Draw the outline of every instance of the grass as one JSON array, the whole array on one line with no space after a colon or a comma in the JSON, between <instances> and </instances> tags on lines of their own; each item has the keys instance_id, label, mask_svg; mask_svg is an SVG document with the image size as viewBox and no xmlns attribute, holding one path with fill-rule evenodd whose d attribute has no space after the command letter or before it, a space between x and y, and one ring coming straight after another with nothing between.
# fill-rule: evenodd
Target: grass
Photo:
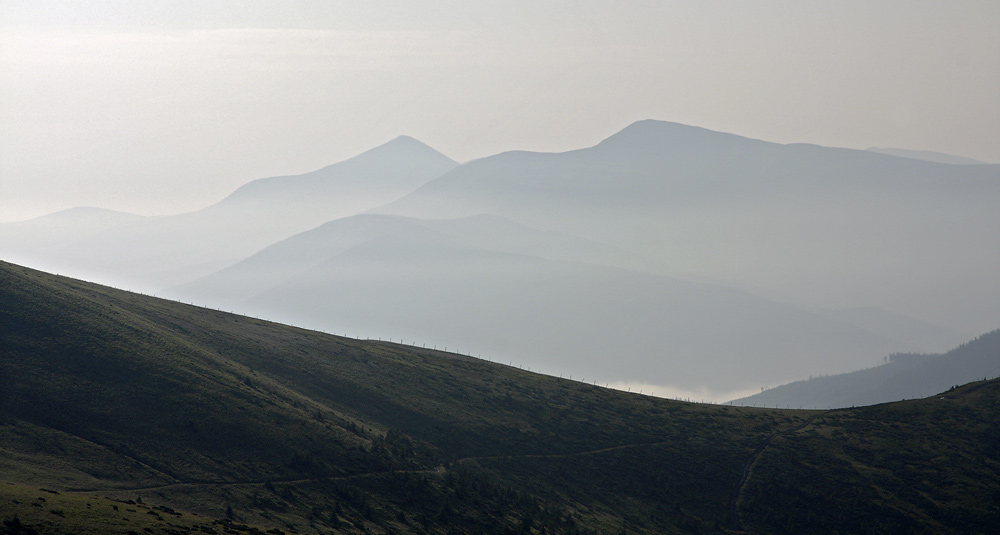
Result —
<instances>
[{"instance_id":1,"label":"grass","mask_svg":"<svg viewBox=\"0 0 1000 535\"><path fill-rule=\"evenodd\" d=\"M863 532L866 525L941 533L970 531L998 518L998 445L994 422L999 396L995 382L965 387L938 398L845 411L789 411L694 404L637 395L541 375L469 357L389 343L352 340L124 292L0 263L0 482L0 517L45 534L155 532L240 531L233 526L300 533L694 533L822 531ZM182 512L180 517L155 510L107 516L110 509L141 497L143 504ZM60 493L42 496L61 516L33 504L41 487Z\"/></svg>"},{"instance_id":2,"label":"grass","mask_svg":"<svg viewBox=\"0 0 1000 535\"><path fill-rule=\"evenodd\" d=\"M995 422L1000 410L1000 382L982 381L925 399L828 412L796 433L780 437L761 459L761 476L754 479L744 495L750 511L766 500L769 522L801 526L840 525L841 533L878 533L893 531L912 533L959 532L989 532L1000 518L1000 458L1000 431ZM835 488L819 479L836 480ZM780 471L786 481L774 476Z\"/></svg>"},{"instance_id":3,"label":"grass","mask_svg":"<svg viewBox=\"0 0 1000 535\"><path fill-rule=\"evenodd\" d=\"M67 493L50 489L3 483L0 487L0 518L5 519L0 526L0 533L71 533L83 535L108 535L163 534L167 535L241 533L249 535L261 534L274 529L237 523L227 519L216 519L179 511L167 506L98 496Z\"/></svg>"}]
</instances>

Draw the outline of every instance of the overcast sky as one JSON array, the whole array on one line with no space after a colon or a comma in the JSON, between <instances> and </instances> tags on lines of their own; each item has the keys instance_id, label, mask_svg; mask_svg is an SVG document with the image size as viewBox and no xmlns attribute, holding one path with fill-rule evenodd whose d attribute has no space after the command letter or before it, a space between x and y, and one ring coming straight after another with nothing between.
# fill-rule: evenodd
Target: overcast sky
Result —
<instances>
[{"instance_id":1,"label":"overcast sky","mask_svg":"<svg viewBox=\"0 0 1000 535\"><path fill-rule=\"evenodd\" d=\"M323 0L120 2L0 0L0 221L19 220L82 204L151 215L203 208L252 178L309 171L351 156L406 133L461 161L514 149L557 151L592 145L634 121L647 118L675 121L777 142L804 142L856 148L875 146L933 150L1000 163L1000 2L994 1L690 1L397 1L334 2Z\"/></svg>"}]
</instances>

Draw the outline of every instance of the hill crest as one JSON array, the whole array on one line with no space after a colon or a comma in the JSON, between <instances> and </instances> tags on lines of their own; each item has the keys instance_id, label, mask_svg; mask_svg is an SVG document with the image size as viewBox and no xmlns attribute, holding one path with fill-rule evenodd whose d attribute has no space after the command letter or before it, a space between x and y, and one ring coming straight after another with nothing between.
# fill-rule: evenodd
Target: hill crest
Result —
<instances>
[{"instance_id":1,"label":"hill crest","mask_svg":"<svg viewBox=\"0 0 1000 535\"><path fill-rule=\"evenodd\" d=\"M942 533L985 532L995 526L1000 477L1000 437L993 417L1000 408L1000 381L989 381L957 388L943 396L845 411L786 411L717 406L663 400L540 375L478 359L394 343L352 340L101 287L0 262L0 449L0 521L46 535L147 532L159 535L257 531L305 533L510 533L574 535L597 532L661 533L794 532L884 533L888 531Z\"/></svg>"},{"instance_id":2,"label":"hill crest","mask_svg":"<svg viewBox=\"0 0 1000 535\"><path fill-rule=\"evenodd\" d=\"M299 175L289 175L257 179L242 186L225 198L220 204L251 200L258 196L275 195L312 195L322 192L333 192L338 190L343 194L353 194L369 189L382 190L387 189L398 190L400 194L407 192L459 165L459 164L436 150L414 138L403 135L348 159ZM406 170L417 168L425 170L414 176Z\"/></svg>"}]
</instances>

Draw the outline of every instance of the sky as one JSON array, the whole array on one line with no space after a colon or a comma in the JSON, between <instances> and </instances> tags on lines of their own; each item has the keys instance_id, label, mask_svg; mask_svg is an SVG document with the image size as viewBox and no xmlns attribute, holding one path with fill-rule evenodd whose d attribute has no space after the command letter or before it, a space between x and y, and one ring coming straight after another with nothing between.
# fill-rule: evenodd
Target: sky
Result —
<instances>
[{"instance_id":1,"label":"sky","mask_svg":"<svg viewBox=\"0 0 1000 535\"><path fill-rule=\"evenodd\" d=\"M161 2L0 0L0 222L22 220L74 206L94 206L149 215L185 212L211 204L246 182L260 177L307 172L347 158L401 135L411 135L461 162L513 149L561 151L593 145L636 120L653 117L782 143L801 142L863 149L872 146L932 150L1000 164L1000 1L603 1L448 1L205 0Z\"/></svg>"}]
</instances>

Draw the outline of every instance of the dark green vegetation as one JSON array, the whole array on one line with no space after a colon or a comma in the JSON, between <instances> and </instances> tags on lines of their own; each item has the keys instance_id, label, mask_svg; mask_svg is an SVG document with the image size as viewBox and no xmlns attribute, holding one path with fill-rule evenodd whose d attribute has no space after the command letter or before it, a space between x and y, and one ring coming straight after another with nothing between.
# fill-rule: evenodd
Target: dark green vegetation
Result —
<instances>
[{"instance_id":1,"label":"dark green vegetation","mask_svg":"<svg viewBox=\"0 0 1000 535\"><path fill-rule=\"evenodd\" d=\"M850 533L986 531L1000 521L1000 437L996 423L1000 386L995 382L976 383L930 399L845 411L784 411L691 404L630 394L535 374L473 358L392 344L351 340L137 295L0 263L0 533L440 533L689 533L822 531Z\"/></svg>"},{"instance_id":2,"label":"dark green vegetation","mask_svg":"<svg viewBox=\"0 0 1000 535\"><path fill-rule=\"evenodd\" d=\"M995 533L1000 521L1000 404L1000 382L995 380L973 383L930 398L844 410L825 412L797 432L776 437L756 462L740 503L746 525L766 525L774 529L810 533L940 533Z\"/></svg>"}]
</instances>

